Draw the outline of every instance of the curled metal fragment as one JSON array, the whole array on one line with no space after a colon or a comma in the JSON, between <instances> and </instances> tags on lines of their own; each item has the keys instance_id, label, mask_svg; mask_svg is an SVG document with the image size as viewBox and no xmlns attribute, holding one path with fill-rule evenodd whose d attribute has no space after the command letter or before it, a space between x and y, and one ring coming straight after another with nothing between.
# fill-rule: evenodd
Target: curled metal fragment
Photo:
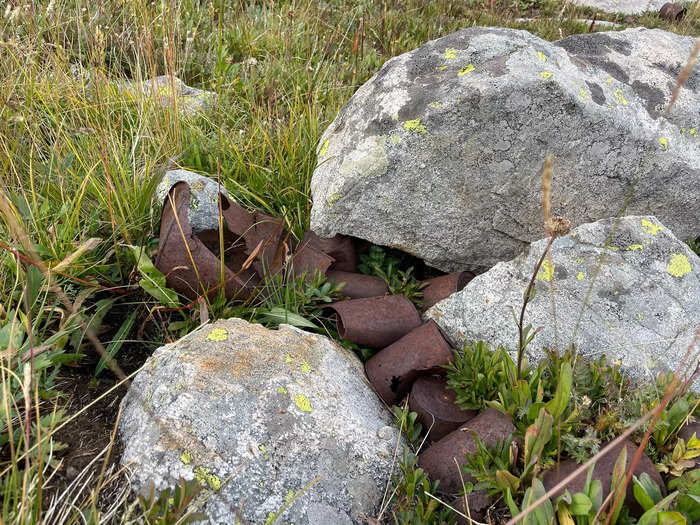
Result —
<instances>
[{"instance_id":1,"label":"curled metal fragment","mask_svg":"<svg viewBox=\"0 0 700 525\"><path fill-rule=\"evenodd\" d=\"M418 419L428 434L429 440L438 441L443 437L457 428L462 424L476 416L477 412L473 410L462 410L455 404L456 392L446 387L445 378L433 376L424 376L417 379L412 386L409 398L410 411L418 413Z\"/></svg>"},{"instance_id":2,"label":"curled metal fragment","mask_svg":"<svg viewBox=\"0 0 700 525\"><path fill-rule=\"evenodd\" d=\"M325 275L329 267L334 263L335 259L308 244L300 244L293 256L291 262L294 275L298 277L305 274L307 280L310 280L315 271Z\"/></svg>"},{"instance_id":3,"label":"curled metal fragment","mask_svg":"<svg viewBox=\"0 0 700 525\"><path fill-rule=\"evenodd\" d=\"M421 282L427 284L421 291L423 295L422 304L422 310L425 311L438 302L446 298L452 294L463 289L475 275L470 272L458 272L422 281Z\"/></svg>"},{"instance_id":4,"label":"curled metal fragment","mask_svg":"<svg viewBox=\"0 0 700 525\"><path fill-rule=\"evenodd\" d=\"M356 299L336 302L326 306L337 313L337 327L340 337L364 346L372 348L383 348L393 343L421 324L420 316L413 303L405 297L400 295Z\"/></svg>"},{"instance_id":5,"label":"curled metal fragment","mask_svg":"<svg viewBox=\"0 0 700 525\"><path fill-rule=\"evenodd\" d=\"M668 2L661 7L659 11L659 16L663 19L670 22L678 22L684 17L687 12L687 8L682 4L678 3L674 3Z\"/></svg>"},{"instance_id":6,"label":"curled metal fragment","mask_svg":"<svg viewBox=\"0 0 700 525\"><path fill-rule=\"evenodd\" d=\"M403 397L410 389L414 382L422 375L442 372L444 366L452 361L453 355L450 346L445 340L435 322L431 320L414 329L396 342L385 348L370 358L365 364L365 369L368 377L375 390L387 405L393 405Z\"/></svg>"},{"instance_id":7,"label":"curled metal fragment","mask_svg":"<svg viewBox=\"0 0 700 525\"><path fill-rule=\"evenodd\" d=\"M384 280L378 277L355 273L333 270L327 272L327 279L336 284L345 283L341 290L342 295L354 299L382 296L388 293L388 286Z\"/></svg>"},{"instance_id":8,"label":"curled metal fragment","mask_svg":"<svg viewBox=\"0 0 700 525\"><path fill-rule=\"evenodd\" d=\"M255 212L253 224L244 235L247 247L247 254L251 254L260 246L260 251L253 265L259 276L263 277L267 274L275 274L281 270L286 258L288 250L286 243L288 235L284 227L284 219L259 212Z\"/></svg>"},{"instance_id":9,"label":"curled metal fragment","mask_svg":"<svg viewBox=\"0 0 700 525\"><path fill-rule=\"evenodd\" d=\"M357 257L354 245L352 239L341 235L337 235L331 238L324 238L318 237L313 231L307 231L302 238L301 245L308 244L320 251L327 254L335 259L332 269L340 271L353 272L357 272Z\"/></svg>"},{"instance_id":10,"label":"curled metal fragment","mask_svg":"<svg viewBox=\"0 0 700 525\"><path fill-rule=\"evenodd\" d=\"M254 290L258 281L257 276L238 267L236 272L224 264L222 269L221 261L205 244L203 240L193 234L188 218L188 208L190 200L190 189L187 183L179 182L171 188L164 202L160 228L159 247L155 265L165 276L167 286L192 299L206 294L213 297L222 286L227 298L247 299ZM223 285L220 283L223 272Z\"/></svg>"}]
</instances>

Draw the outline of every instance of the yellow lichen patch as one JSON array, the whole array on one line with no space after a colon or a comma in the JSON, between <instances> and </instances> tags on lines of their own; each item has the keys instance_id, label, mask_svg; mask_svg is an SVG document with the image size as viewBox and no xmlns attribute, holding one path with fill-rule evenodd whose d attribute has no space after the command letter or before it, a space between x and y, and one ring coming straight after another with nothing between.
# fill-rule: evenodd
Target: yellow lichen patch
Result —
<instances>
[{"instance_id":1,"label":"yellow lichen patch","mask_svg":"<svg viewBox=\"0 0 700 525\"><path fill-rule=\"evenodd\" d=\"M552 73L547 71L542 71L540 74L541 77L545 79L548 79L552 77Z\"/></svg>"},{"instance_id":2,"label":"yellow lichen patch","mask_svg":"<svg viewBox=\"0 0 700 525\"><path fill-rule=\"evenodd\" d=\"M435 101L431 103L430 102L429 107L436 109L439 109L441 106L440 102L436 101Z\"/></svg>"},{"instance_id":3,"label":"yellow lichen patch","mask_svg":"<svg viewBox=\"0 0 700 525\"><path fill-rule=\"evenodd\" d=\"M554 270L555 264L546 259L543 262L537 275L537 279L543 281L551 282L554 274Z\"/></svg>"},{"instance_id":4,"label":"yellow lichen patch","mask_svg":"<svg viewBox=\"0 0 700 525\"><path fill-rule=\"evenodd\" d=\"M475 70L475 66L474 65L470 63L462 68L458 71L458 76L462 76L467 74Z\"/></svg>"},{"instance_id":5,"label":"yellow lichen patch","mask_svg":"<svg viewBox=\"0 0 700 525\"><path fill-rule=\"evenodd\" d=\"M285 357L285 363L290 363L292 362L292 358L288 353Z\"/></svg>"},{"instance_id":6,"label":"yellow lichen patch","mask_svg":"<svg viewBox=\"0 0 700 525\"><path fill-rule=\"evenodd\" d=\"M681 254L673 254L667 268L668 273L671 275L679 278L691 272L691 268L690 263L685 255Z\"/></svg>"},{"instance_id":7,"label":"yellow lichen patch","mask_svg":"<svg viewBox=\"0 0 700 525\"><path fill-rule=\"evenodd\" d=\"M301 366L301 371L304 373L310 373L311 369L310 365L308 363L304 362L303 362Z\"/></svg>"},{"instance_id":8,"label":"yellow lichen patch","mask_svg":"<svg viewBox=\"0 0 700 525\"><path fill-rule=\"evenodd\" d=\"M280 386L279 388L278 386L277 392L281 394L286 394L289 392L285 388Z\"/></svg>"},{"instance_id":9,"label":"yellow lichen patch","mask_svg":"<svg viewBox=\"0 0 700 525\"><path fill-rule=\"evenodd\" d=\"M660 137L659 140L659 144L666 150L668 150L668 139L665 137Z\"/></svg>"},{"instance_id":10,"label":"yellow lichen patch","mask_svg":"<svg viewBox=\"0 0 700 525\"><path fill-rule=\"evenodd\" d=\"M342 198L342 194L338 192L333 192L335 193L331 194L327 200L327 205L332 206L336 203Z\"/></svg>"},{"instance_id":11,"label":"yellow lichen patch","mask_svg":"<svg viewBox=\"0 0 700 525\"><path fill-rule=\"evenodd\" d=\"M324 157L327 153L329 148L330 143L329 139L326 139L323 143L319 151L319 155L320 157Z\"/></svg>"},{"instance_id":12,"label":"yellow lichen patch","mask_svg":"<svg viewBox=\"0 0 700 525\"><path fill-rule=\"evenodd\" d=\"M692 135L694 137L696 136L697 132L696 128L691 128L689 131L690 135Z\"/></svg>"},{"instance_id":13,"label":"yellow lichen patch","mask_svg":"<svg viewBox=\"0 0 700 525\"><path fill-rule=\"evenodd\" d=\"M195 478L199 481L202 486L208 485L212 490L217 491L221 486L221 482L219 478L215 475L210 473L209 470L202 466L198 466L194 471Z\"/></svg>"},{"instance_id":14,"label":"yellow lichen patch","mask_svg":"<svg viewBox=\"0 0 700 525\"><path fill-rule=\"evenodd\" d=\"M648 233L652 235L656 235L659 231L663 230L663 226L657 225L646 219L641 219L642 228Z\"/></svg>"},{"instance_id":15,"label":"yellow lichen patch","mask_svg":"<svg viewBox=\"0 0 700 525\"><path fill-rule=\"evenodd\" d=\"M612 83L613 80L612 77L609 77L606 79L606 83Z\"/></svg>"},{"instance_id":16,"label":"yellow lichen patch","mask_svg":"<svg viewBox=\"0 0 700 525\"><path fill-rule=\"evenodd\" d=\"M644 249L642 244L632 244L625 249L628 251L635 251Z\"/></svg>"},{"instance_id":17,"label":"yellow lichen patch","mask_svg":"<svg viewBox=\"0 0 700 525\"><path fill-rule=\"evenodd\" d=\"M446 65L442 65L444 66L438 67L439 71L443 71L447 69L448 66Z\"/></svg>"},{"instance_id":18,"label":"yellow lichen patch","mask_svg":"<svg viewBox=\"0 0 700 525\"><path fill-rule=\"evenodd\" d=\"M624 105L628 104L627 100L625 99L623 95L623 91L619 88L615 90L614 95L617 99L618 101Z\"/></svg>"},{"instance_id":19,"label":"yellow lichen patch","mask_svg":"<svg viewBox=\"0 0 700 525\"><path fill-rule=\"evenodd\" d=\"M219 328L214 328L208 335L206 339L213 341L223 341L227 339L227 330Z\"/></svg>"},{"instance_id":20,"label":"yellow lichen patch","mask_svg":"<svg viewBox=\"0 0 700 525\"><path fill-rule=\"evenodd\" d=\"M180 460L181 460L183 464L187 465L191 463L193 458L192 454L188 451L184 450L180 456Z\"/></svg>"},{"instance_id":21,"label":"yellow lichen patch","mask_svg":"<svg viewBox=\"0 0 700 525\"><path fill-rule=\"evenodd\" d=\"M579 271L577 275L577 280L583 280L584 278L585 277L583 272Z\"/></svg>"},{"instance_id":22,"label":"yellow lichen patch","mask_svg":"<svg viewBox=\"0 0 700 525\"><path fill-rule=\"evenodd\" d=\"M390 142L392 145L396 145L401 139L399 135L393 135L390 140Z\"/></svg>"},{"instance_id":23,"label":"yellow lichen patch","mask_svg":"<svg viewBox=\"0 0 700 525\"><path fill-rule=\"evenodd\" d=\"M295 394L295 403L299 409L305 412L311 412L312 410L311 405L309 399L305 395L301 394Z\"/></svg>"},{"instance_id":24,"label":"yellow lichen patch","mask_svg":"<svg viewBox=\"0 0 700 525\"><path fill-rule=\"evenodd\" d=\"M547 61L547 57L541 51L537 51L537 54L540 59L542 62L546 62Z\"/></svg>"},{"instance_id":25,"label":"yellow lichen patch","mask_svg":"<svg viewBox=\"0 0 700 525\"><path fill-rule=\"evenodd\" d=\"M614 246L609 245L605 245L606 248L616 252L619 251L619 248Z\"/></svg>"},{"instance_id":26,"label":"yellow lichen patch","mask_svg":"<svg viewBox=\"0 0 700 525\"><path fill-rule=\"evenodd\" d=\"M449 60L457 58L456 57L457 50L452 48L445 48L444 58Z\"/></svg>"},{"instance_id":27,"label":"yellow lichen patch","mask_svg":"<svg viewBox=\"0 0 700 525\"><path fill-rule=\"evenodd\" d=\"M425 126L421 124L421 120L419 117L418 119L410 120L403 122L403 128L408 131L415 133L422 134L426 134L427 130Z\"/></svg>"},{"instance_id":28,"label":"yellow lichen patch","mask_svg":"<svg viewBox=\"0 0 700 525\"><path fill-rule=\"evenodd\" d=\"M581 86L579 93L580 91L580 96L584 101L587 97L587 96L585 91Z\"/></svg>"}]
</instances>

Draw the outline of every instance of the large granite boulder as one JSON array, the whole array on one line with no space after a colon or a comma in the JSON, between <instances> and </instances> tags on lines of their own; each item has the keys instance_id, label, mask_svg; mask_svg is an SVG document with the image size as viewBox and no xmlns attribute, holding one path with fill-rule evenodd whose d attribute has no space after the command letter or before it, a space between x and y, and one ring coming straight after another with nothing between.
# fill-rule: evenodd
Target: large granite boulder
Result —
<instances>
[{"instance_id":1,"label":"large granite boulder","mask_svg":"<svg viewBox=\"0 0 700 525\"><path fill-rule=\"evenodd\" d=\"M565 215L574 226L612 216L626 204L628 214L654 214L681 238L697 234L700 211L700 72L696 68L682 89L669 118L662 115L679 72L689 57L694 39L659 30L636 29L573 36L551 43L520 30L474 27L434 40L413 51L391 59L353 95L322 136L318 148L318 164L311 183L313 202L311 227L319 236L346 234L413 253L432 266L447 271L489 268L497 262L511 259L543 235L540 176L546 155L554 156L553 215Z\"/></svg>"},{"instance_id":2,"label":"large granite boulder","mask_svg":"<svg viewBox=\"0 0 700 525\"><path fill-rule=\"evenodd\" d=\"M124 445L123 464L132 466L134 488L144 491L152 482L159 490L176 482L179 477L199 480L205 487L207 499L203 510L213 523L262 523L289 505L279 517L286 523L304 524L335 523L340 524L361 523L378 509L390 471L399 433L391 416L368 385L358 359L328 339L284 325L276 332L236 318L205 326L177 342L158 349L135 378L123 404L120 432Z\"/></svg>"},{"instance_id":3,"label":"large granite boulder","mask_svg":"<svg viewBox=\"0 0 700 525\"><path fill-rule=\"evenodd\" d=\"M677 369L700 325L700 258L653 216L629 216L618 219L606 219L577 227L568 235L556 239L551 249L551 260L546 258L536 277L534 296L526 308L525 323L541 330L528 347L528 355L532 364L543 356L542 347L564 350L573 343L581 355L594 359L605 353L611 360L619 360L632 377L652 379L659 370ZM433 306L425 315L433 319L455 345L470 341L483 340L511 350L514 356L518 345L518 332L515 317L519 317L524 294L536 264L547 243L547 238L532 244L526 252L511 261L498 264L487 272L476 277L462 290ZM696 351L691 353L691 362L698 359Z\"/></svg>"}]
</instances>

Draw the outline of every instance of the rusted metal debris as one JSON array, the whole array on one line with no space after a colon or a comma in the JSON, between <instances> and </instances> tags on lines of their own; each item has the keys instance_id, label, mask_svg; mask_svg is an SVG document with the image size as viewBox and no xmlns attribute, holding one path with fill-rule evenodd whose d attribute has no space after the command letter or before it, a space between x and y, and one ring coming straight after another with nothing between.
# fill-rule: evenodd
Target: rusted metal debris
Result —
<instances>
[{"instance_id":1,"label":"rusted metal debris","mask_svg":"<svg viewBox=\"0 0 700 525\"><path fill-rule=\"evenodd\" d=\"M421 324L420 316L412 302L405 297L400 295L387 296L349 300L332 303L326 307L336 312L338 332L341 338L372 348L383 348L393 343Z\"/></svg>"},{"instance_id":2,"label":"rusted metal debris","mask_svg":"<svg viewBox=\"0 0 700 525\"><path fill-rule=\"evenodd\" d=\"M331 269L338 271L351 272L357 272L357 256L353 241L348 237L337 235L331 238L321 238L311 231L307 231L304 235L300 244L302 246L307 244L313 247L319 251L325 253L335 259Z\"/></svg>"},{"instance_id":3,"label":"rusted metal debris","mask_svg":"<svg viewBox=\"0 0 700 525\"><path fill-rule=\"evenodd\" d=\"M461 290L474 278L474 274L470 272L458 272L422 281L426 286L421 291L423 295L422 304L422 310L425 311L441 300L456 292Z\"/></svg>"},{"instance_id":4,"label":"rusted metal debris","mask_svg":"<svg viewBox=\"0 0 700 525\"><path fill-rule=\"evenodd\" d=\"M249 297L257 285L259 280L257 275L241 268L234 270L226 265L222 266L220 260L205 244L202 239L192 234L188 218L188 208L190 200L190 189L187 183L179 182L171 188L163 206L160 230L159 249L155 265L165 275L167 286L191 299L204 295L214 296L222 285L227 297L243 299ZM211 235L205 234L205 239ZM223 285L220 284L223 275Z\"/></svg>"},{"instance_id":5,"label":"rusted metal debris","mask_svg":"<svg viewBox=\"0 0 700 525\"><path fill-rule=\"evenodd\" d=\"M462 472L462 467L466 464L468 455L476 453L478 449L474 436L479 437L485 445L495 447L499 441L503 442L516 430L509 416L505 415L493 408L489 408L478 415L428 448L420 456L418 465L425 470L431 480L440 480L440 488L442 492L456 494L463 486L463 482L475 482L474 478Z\"/></svg>"},{"instance_id":6,"label":"rusted metal debris","mask_svg":"<svg viewBox=\"0 0 700 525\"><path fill-rule=\"evenodd\" d=\"M452 361L453 355L450 346L445 340L435 322L432 320L414 329L396 342L385 348L370 358L365 365L367 375L372 385L378 394L386 404L391 406L401 399L411 388L415 380L422 375L442 372L444 366Z\"/></svg>"},{"instance_id":7,"label":"rusted metal debris","mask_svg":"<svg viewBox=\"0 0 700 525\"><path fill-rule=\"evenodd\" d=\"M414 382L409 397L409 409L418 414L418 419L431 441L437 441L477 415L475 410L461 410L455 403L456 393L452 390L447 388L445 378L436 376L424 376L419 378Z\"/></svg>"},{"instance_id":8,"label":"rusted metal debris","mask_svg":"<svg viewBox=\"0 0 700 525\"><path fill-rule=\"evenodd\" d=\"M342 295L352 299L368 298L373 297L382 296L388 293L388 286L384 280L379 277L356 273L335 270L331 270L326 273L328 280L336 284L344 283L341 291Z\"/></svg>"},{"instance_id":9,"label":"rusted metal debris","mask_svg":"<svg viewBox=\"0 0 700 525\"><path fill-rule=\"evenodd\" d=\"M661 7L659 11L659 16L663 19L670 22L678 22L684 17L687 12L687 8L682 4L678 3L674 3L668 2Z\"/></svg>"}]
</instances>

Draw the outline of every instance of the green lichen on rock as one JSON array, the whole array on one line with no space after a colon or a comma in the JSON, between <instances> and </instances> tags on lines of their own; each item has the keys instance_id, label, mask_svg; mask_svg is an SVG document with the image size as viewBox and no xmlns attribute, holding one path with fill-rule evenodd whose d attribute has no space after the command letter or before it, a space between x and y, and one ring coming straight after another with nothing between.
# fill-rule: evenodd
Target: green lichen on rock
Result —
<instances>
[{"instance_id":1,"label":"green lichen on rock","mask_svg":"<svg viewBox=\"0 0 700 525\"><path fill-rule=\"evenodd\" d=\"M228 334L225 329L218 328L214 328L208 335L206 338L207 340L216 341L222 341L226 340Z\"/></svg>"},{"instance_id":2,"label":"green lichen on rock","mask_svg":"<svg viewBox=\"0 0 700 525\"><path fill-rule=\"evenodd\" d=\"M403 128L407 131L420 134L426 134L427 130L425 126L421 124L421 120L419 117L418 119L408 120L403 123Z\"/></svg>"},{"instance_id":3,"label":"green lichen on rock","mask_svg":"<svg viewBox=\"0 0 700 525\"><path fill-rule=\"evenodd\" d=\"M537 280L551 282L554 274L554 263L553 263L546 259L543 262L537 275Z\"/></svg>"},{"instance_id":4,"label":"green lichen on rock","mask_svg":"<svg viewBox=\"0 0 700 525\"><path fill-rule=\"evenodd\" d=\"M673 254L667 268L668 273L673 276L678 277L683 277L691 272L691 268L690 263L685 255L681 254Z\"/></svg>"},{"instance_id":5,"label":"green lichen on rock","mask_svg":"<svg viewBox=\"0 0 700 525\"><path fill-rule=\"evenodd\" d=\"M305 412L311 412L312 410L311 406L310 401L304 394L295 394L295 403L299 409Z\"/></svg>"},{"instance_id":6,"label":"green lichen on rock","mask_svg":"<svg viewBox=\"0 0 700 525\"><path fill-rule=\"evenodd\" d=\"M663 227L643 218L641 220L642 228L648 233L652 235L657 235L659 231L663 230Z\"/></svg>"},{"instance_id":7,"label":"green lichen on rock","mask_svg":"<svg viewBox=\"0 0 700 525\"><path fill-rule=\"evenodd\" d=\"M183 464L187 465L191 463L193 458L193 456L189 451L185 450L184 450L180 456L180 460L181 460Z\"/></svg>"},{"instance_id":8,"label":"green lichen on rock","mask_svg":"<svg viewBox=\"0 0 700 525\"><path fill-rule=\"evenodd\" d=\"M326 139L321 146L320 150L319 151L319 157L323 157L327 154L329 147L330 143L330 139Z\"/></svg>"},{"instance_id":9,"label":"green lichen on rock","mask_svg":"<svg viewBox=\"0 0 700 525\"><path fill-rule=\"evenodd\" d=\"M203 486L207 486L211 489L215 491L219 490L221 486L221 482L219 478L215 475L210 473L209 469L202 466L199 466L194 469L194 476L197 481Z\"/></svg>"}]
</instances>

